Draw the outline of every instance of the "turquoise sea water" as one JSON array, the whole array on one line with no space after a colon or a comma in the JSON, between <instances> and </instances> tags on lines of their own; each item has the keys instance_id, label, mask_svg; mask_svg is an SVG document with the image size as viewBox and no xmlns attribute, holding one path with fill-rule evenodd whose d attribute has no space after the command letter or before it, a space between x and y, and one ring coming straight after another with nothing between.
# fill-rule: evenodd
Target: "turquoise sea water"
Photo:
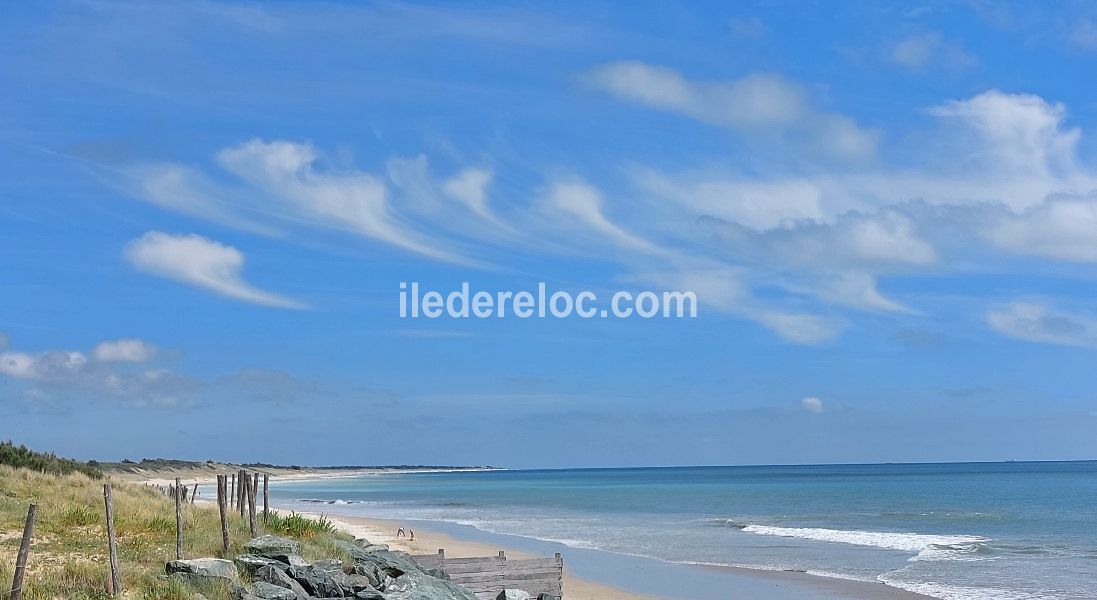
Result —
<instances>
[{"instance_id":1,"label":"turquoise sea water","mask_svg":"<svg viewBox=\"0 0 1097 600\"><path fill-rule=\"evenodd\" d=\"M586 555L606 555L605 568L628 568L629 560L696 570L696 565L735 566L772 570L800 570L819 575L876 582L949 600L1097 599L1097 462L1014 463L652 468L393 474L277 484L271 491L276 502L305 510L432 522L436 525L562 544ZM690 592L687 576L677 584L680 598L701 598L710 592Z\"/></svg>"}]
</instances>

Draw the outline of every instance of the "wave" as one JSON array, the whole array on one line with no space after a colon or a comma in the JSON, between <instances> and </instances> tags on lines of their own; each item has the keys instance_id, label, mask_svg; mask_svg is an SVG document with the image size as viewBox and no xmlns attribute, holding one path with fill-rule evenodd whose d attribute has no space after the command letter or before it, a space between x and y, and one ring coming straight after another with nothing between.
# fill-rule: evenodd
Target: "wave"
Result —
<instances>
[{"instance_id":1,"label":"wave","mask_svg":"<svg viewBox=\"0 0 1097 600\"><path fill-rule=\"evenodd\" d=\"M974 551L978 544L983 544L989 540L981 536L959 535L935 535L911 533L882 532L817 528L803 528L781 527L753 524L740 528L744 532L762 535L803 539L826 542L831 542L919 553L934 546L943 551L951 549L961 552Z\"/></svg>"},{"instance_id":2,"label":"wave","mask_svg":"<svg viewBox=\"0 0 1097 600\"><path fill-rule=\"evenodd\" d=\"M878 581L886 585L911 592L944 600L1061 600L1061 596L1051 591L1022 591L992 587L980 587L952 585L936 582L912 582L897 580L885 574L878 577Z\"/></svg>"},{"instance_id":3,"label":"wave","mask_svg":"<svg viewBox=\"0 0 1097 600\"><path fill-rule=\"evenodd\" d=\"M340 505L346 505L358 503L358 501L337 499L299 499L295 502L317 504Z\"/></svg>"}]
</instances>

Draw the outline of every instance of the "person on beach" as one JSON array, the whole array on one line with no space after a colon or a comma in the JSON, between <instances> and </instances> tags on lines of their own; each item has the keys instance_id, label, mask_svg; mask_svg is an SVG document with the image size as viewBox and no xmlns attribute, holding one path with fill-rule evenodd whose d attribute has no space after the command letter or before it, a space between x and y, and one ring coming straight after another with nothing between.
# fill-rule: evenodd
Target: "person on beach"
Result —
<instances>
[{"instance_id":1,"label":"person on beach","mask_svg":"<svg viewBox=\"0 0 1097 600\"><path fill-rule=\"evenodd\" d=\"M398 540L402 537L406 537L405 531L404 528L400 527L397 532L396 537Z\"/></svg>"},{"instance_id":2,"label":"person on beach","mask_svg":"<svg viewBox=\"0 0 1097 600\"><path fill-rule=\"evenodd\" d=\"M409 541L413 541L415 540L414 531L410 531L409 529L410 538L409 536Z\"/></svg>"}]
</instances>

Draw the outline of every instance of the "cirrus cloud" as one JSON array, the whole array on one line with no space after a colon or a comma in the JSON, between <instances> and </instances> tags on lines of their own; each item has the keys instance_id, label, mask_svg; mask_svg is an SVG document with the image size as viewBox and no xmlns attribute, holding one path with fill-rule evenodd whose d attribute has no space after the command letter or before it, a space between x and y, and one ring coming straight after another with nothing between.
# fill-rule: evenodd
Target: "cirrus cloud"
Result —
<instances>
[{"instance_id":1,"label":"cirrus cloud","mask_svg":"<svg viewBox=\"0 0 1097 600\"><path fill-rule=\"evenodd\" d=\"M273 307L298 309L307 308L305 304L284 296L256 288L242 279L242 273L245 257L238 249L197 235L174 235L156 231L150 231L128 245L125 251L126 258L138 270L198 287L234 299Z\"/></svg>"}]
</instances>

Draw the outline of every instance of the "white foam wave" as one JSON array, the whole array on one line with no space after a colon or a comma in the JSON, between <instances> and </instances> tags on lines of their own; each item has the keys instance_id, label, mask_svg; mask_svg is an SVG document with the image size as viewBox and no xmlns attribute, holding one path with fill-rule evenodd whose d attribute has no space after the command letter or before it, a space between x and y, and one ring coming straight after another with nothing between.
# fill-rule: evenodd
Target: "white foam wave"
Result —
<instances>
[{"instance_id":1,"label":"white foam wave","mask_svg":"<svg viewBox=\"0 0 1097 600\"><path fill-rule=\"evenodd\" d=\"M981 543L988 540L980 536L958 535L933 535L909 533L882 532L817 528L790 528L751 524L741 530L753 534L805 539L826 542L833 542L918 553L932 546L947 547Z\"/></svg>"},{"instance_id":2,"label":"white foam wave","mask_svg":"<svg viewBox=\"0 0 1097 600\"><path fill-rule=\"evenodd\" d=\"M941 584L936 582L908 582L897 580L881 575L879 581L889 586L943 600L1062 600L1059 595L1049 592L1018 591L992 587L977 587Z\"/></svg>"}]
</instances>

